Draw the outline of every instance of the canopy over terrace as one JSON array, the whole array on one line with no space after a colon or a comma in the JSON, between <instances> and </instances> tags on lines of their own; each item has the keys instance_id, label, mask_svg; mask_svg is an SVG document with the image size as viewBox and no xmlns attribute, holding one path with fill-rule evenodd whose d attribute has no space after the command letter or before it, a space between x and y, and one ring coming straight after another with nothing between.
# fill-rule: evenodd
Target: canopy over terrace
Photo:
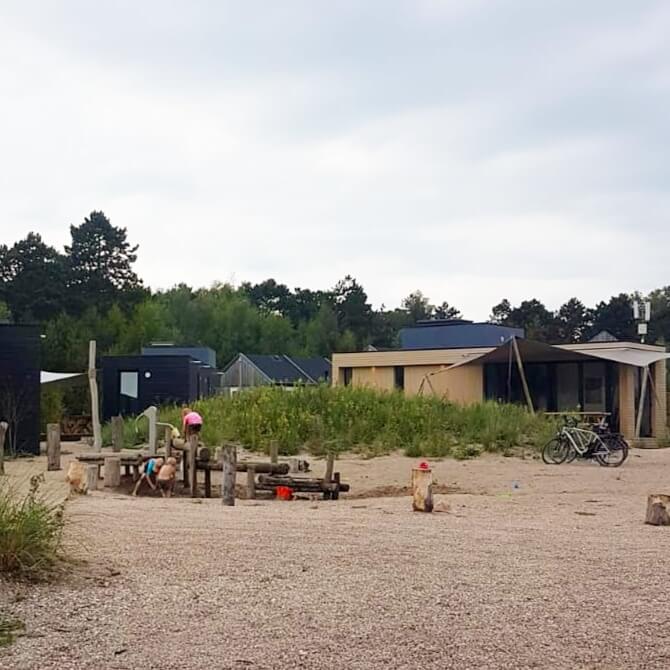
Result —
<instances>
[{"instance_id":1,"label":"canopy over terrace","mask_svg":"<svg viewBox=\"0 0 670 670\"><path fill-rule=\"evenodd\" d=\"M507 364L510 379L515 366L518 372L526 402L530 411L534 412L535 406L524 368L524 364L541 363L572 363L582 361L604 361L636 367L642 369L642 387L636 409L636 437L639 437L643 410L647 392L647 385L651 385L656 402L661 403L654 387L649 369L650 365L670 358L670 354L660 350L643 350L627 346L582 350L572 345L564 346L554 345L513 337L503 344L483 354L469 356L464 360L437 372L429 373L424 380L432 388L430 377L466 365Z\"/></svg>"}]
</instances>

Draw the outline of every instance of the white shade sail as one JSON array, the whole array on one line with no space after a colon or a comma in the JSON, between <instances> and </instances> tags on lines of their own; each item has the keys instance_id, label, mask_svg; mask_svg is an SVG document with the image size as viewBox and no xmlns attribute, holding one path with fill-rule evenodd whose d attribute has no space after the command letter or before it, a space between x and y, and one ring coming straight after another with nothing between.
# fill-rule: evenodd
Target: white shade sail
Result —
<instances>
[{"instance_id":1,"label":"white shade sail","mask_svg":"<svg viewBox=\"0 0 670 670\"><path fill-rule=\"evenodd\" d=\"M41 371L40 376L40 382L42 385L62 382L76 378L85 376L85 373L63 373L55 372Z\"/></svg>"}]
</instances>

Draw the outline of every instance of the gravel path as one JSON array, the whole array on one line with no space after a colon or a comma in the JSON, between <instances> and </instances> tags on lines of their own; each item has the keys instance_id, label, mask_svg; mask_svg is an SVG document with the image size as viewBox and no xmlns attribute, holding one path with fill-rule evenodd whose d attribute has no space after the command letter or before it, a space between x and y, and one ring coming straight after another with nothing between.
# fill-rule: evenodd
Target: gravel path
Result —
<instances>
[{"instance_id":1,"label":"gravel path","mask_svg":"<svg viewBox=\"0 0 670 670\"><path fill-rule=\"evenodd\" d=\"M355 670L382 668L570 668L670 668L670 610L668 580L670 530L643 525L646 493L669 491L670 452L638 452L618 471L583 464L555 467L514 459L486 458L464 464L444 461L442 481L469 492L441 496L451 511L432 515L413 514L407 497L292 503L240 501L235 508L222 508L219 501L161 500L99 493L70 503L68 542L74 552L90 561L83 574L62 584L22 587L0 582L0 607L26 622L26 635L0 653L0 668L18 670L59 668L124 669L166 668L203 669L345 668ZM375 460L360 466L374 472ZM408 464L399 458L398 471Z\"/></svg>"}]
</instances>

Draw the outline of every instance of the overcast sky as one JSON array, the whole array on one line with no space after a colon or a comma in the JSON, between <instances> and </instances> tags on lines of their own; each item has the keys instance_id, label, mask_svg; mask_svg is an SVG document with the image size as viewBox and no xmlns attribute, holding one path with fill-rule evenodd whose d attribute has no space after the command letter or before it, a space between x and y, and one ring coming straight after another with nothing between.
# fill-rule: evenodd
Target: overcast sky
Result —
<instances>
[{"instance_id":1,"label":"overcast sky","mask_svg":"<svg viewBox=\"0 0 670 670\"><path fill-rule=\"evenodd\" d=\"M59 248L68 241L68 224L79 223L92 209L102 209L116 225L128 227L130 241L140 243L138 273L155 289L183 282L199 287L215 281L258 281L271 276L293 287L328 288L347 273L357 277L376 306L396 307L409 292L419 288L435 302L450 301L471 318L483 319L500 299L539 298L553 309L575 294L589 304L621 291L646 290L670 284L670 160L670 3L663 0L423 0L264 2L117 0L0 1L0 241L10 243L34 230Z\"/></svg>"}]
</instances>

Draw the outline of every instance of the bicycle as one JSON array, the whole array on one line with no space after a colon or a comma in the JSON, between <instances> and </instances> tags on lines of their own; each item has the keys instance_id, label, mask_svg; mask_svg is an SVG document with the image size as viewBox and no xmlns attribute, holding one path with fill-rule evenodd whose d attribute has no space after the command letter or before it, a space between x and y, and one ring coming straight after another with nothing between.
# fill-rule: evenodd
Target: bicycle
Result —
<instances>
[{"instance_id":1,"label":"bicycle","mask_svg":"<svg viewBox=\"0 0 670 670\"><path fill-rule=\"evenodd\" d=\"M565 425L561 427L556 436L546 444L542 452L542 460L548 464L561 464L565 462L569 463L578 458L585 460L594 459L602 466L620 467L627 458L629 449L628 444L621 433L609 433L607 422L603 419L592 429L579 428L574 417L564 417Z\"/></svg>"}]
</instances>

